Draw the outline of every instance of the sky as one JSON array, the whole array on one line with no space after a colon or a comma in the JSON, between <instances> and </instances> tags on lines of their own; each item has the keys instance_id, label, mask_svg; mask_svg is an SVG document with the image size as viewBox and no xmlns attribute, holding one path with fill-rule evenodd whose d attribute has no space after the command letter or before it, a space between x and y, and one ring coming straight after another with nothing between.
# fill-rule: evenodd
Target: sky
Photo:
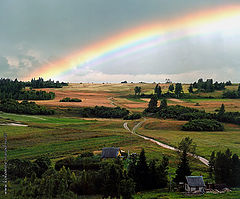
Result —
<instances>
[{"instance_id":1,"label":"sky","mask_svg":"<svg viewBox=\"0 0 240 199\"><path fill-rule=\"evenodd\" d=\"M41 77L49 79L71 82L94 82L98 83L107 82L117 83L126 80L130 82L165 82L165 79L170 79L174 82L188 83L203 78L212 78L216 81L226 81L239 82L240 78L240 0L173 0L123 0L119 1L109 0L21 0L2 0L0 4L0 73L2 78L7 78L25 80ZM219 17L223 13L228 13L223 16Z\"/></svg>"}]
</instances>

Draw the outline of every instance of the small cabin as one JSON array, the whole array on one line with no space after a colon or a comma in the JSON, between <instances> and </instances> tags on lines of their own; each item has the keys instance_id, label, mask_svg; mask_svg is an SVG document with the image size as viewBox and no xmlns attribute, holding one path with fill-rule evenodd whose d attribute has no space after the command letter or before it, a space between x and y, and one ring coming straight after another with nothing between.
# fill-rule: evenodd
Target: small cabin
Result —
<instances>
[{"instance_id":1,"label":"small cabin","mask_svg":"<svg viewBox=\"0 0 240 199\"><path fill-rule=\"evenodd\" d=\"M186 176L187 183L185 183L185 190L186 192L190 192L199 191L203 193L205 192L205 187L206 187L202 176Z\"/></svg>"},{"instance_id":2,"label":"small cabin","mask_svg":"<svg viewBox=\"0 0 240 199\"><path fill-rule=\"evenodd\" d=\"M102 149L102 153L101 158L116 158L121 157L121 153L120 148L112 147L106 147Z\"/></svg>"}]
</instances>

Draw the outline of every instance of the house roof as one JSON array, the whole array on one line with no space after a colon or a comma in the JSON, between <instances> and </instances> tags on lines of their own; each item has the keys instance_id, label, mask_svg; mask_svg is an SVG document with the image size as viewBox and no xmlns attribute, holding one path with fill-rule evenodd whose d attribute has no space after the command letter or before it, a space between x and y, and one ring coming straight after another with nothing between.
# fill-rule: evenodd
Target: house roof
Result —
<instances>
[{"instance_id":1,"label":"house roof","mask_svg":"<svg viewBox=\"0 0 240 199\"><path fill-rule=\"evenodd\" d=\"M120 148L112 147L106 147L104 148L103 148L101 157L104 158L116 158L118 155L120 151Z\"/></svg>"},{"instance_id":2,"label":"house roof","mask_svg":"<svg viewBox=\"0 0 240 199\"><path fill-rule=\"evenodd\" d=\"M190 187L204 187L205 185L204 180L203 182L203 177L201 176L186 176L186 178L187 182Z\"/></svg>"}]
</instances>

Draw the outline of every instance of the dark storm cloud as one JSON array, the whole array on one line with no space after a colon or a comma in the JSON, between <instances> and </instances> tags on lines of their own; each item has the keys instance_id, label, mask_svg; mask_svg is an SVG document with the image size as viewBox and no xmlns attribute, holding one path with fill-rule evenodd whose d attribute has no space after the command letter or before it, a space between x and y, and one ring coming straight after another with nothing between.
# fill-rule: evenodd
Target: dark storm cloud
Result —
<instances>
[{"instance_id":1,"label":"dark storm cloud","mask_svg":"<svg viewBox=\"0 0 240 199\"><path fill-rule=\"evenodd\" d=\"M23 0L19 1L11 0L0 2L0 56L5 57L13 57L19 61L19 66L11 69L11 73L15 73L18 76L24 75L25 72L41 66L50 60L54 61L52 57L61 58L85 47L124 31L152 21L159 21L171 18L180 17L186 13L199 11L203 9L233 3L239 3L239 1L213 0L210 1L206 0L197 1L193 0L179 0L175 1L163 0L124 0L120 1L106 0L72 0L68 1L64 0ZM200 39L194 38L184 40L144 53L122 59L112 61L92 68L95 71L111 74L126 74L165 73L169 74L199 70L214 70L220 67L224 70L230 67L234 70L237 70L239 63L239 40L234 40L232 44L224 44L224 41L215 38L205 43ZM8 70L1 64L1 71ZM5 62L6 67L10 66L2 59L1 63ZM33 56L28 52L34 52ZM239 76L239 73L234 73Z\"/></svg>"}]
</instances>

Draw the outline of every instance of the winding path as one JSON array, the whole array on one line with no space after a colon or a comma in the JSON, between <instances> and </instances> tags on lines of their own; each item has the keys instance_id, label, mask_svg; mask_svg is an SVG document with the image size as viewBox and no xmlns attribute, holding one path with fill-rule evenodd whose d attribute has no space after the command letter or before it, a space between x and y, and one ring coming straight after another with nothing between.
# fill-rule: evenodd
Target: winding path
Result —
<instances>
[{"instance_id":1,"label":"winding path","mask_svg":"<svg viewBox=\"0 0 240 199\"><path fill-rule=\"evenodd\" d=\"M132 130L129 129L128 124L126 121L123 125L123 126L126 130L133 134L146 140L148 140L164 148L175 151L178 151L178 149L173 147L160 142L154 139L146 137L137 133L136 132L137 128L139 128L146 120L145 118L144 120L135 125ZM190 153L188 154L198 159L204 164L207 166L209 165L209 161L206 159L200 156L197 156L193 154Z\"/></svg>"}]
</instances>

